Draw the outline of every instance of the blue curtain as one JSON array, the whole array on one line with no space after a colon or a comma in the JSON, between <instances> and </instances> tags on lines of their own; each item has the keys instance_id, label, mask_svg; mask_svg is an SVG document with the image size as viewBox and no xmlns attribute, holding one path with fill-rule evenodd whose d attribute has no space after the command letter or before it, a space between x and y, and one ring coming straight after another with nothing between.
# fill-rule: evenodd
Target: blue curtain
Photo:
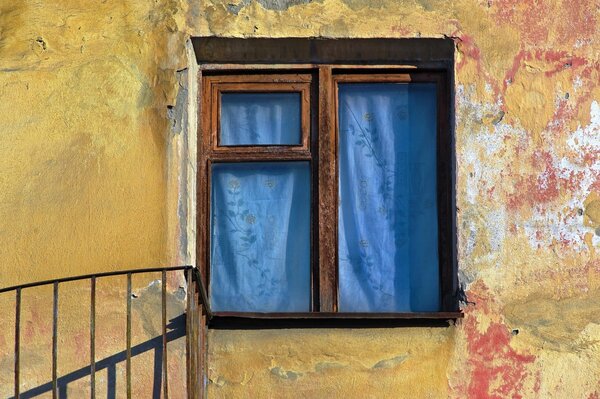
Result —
<instances>
[{"instance_id":1,"label":"blue curtain","mask_svg":"<svg viewBox=\"0 0 600 399\"><path fill-rule=\"evenodd\" d=\"M308 162L244 162L240 163L217 163L212 165L211 224L211 259L210 290L211 308L217 311L275 312L304 312L310 310L310 168Z\"/></svg>"},{"instance_id":2,"label":"blue curtain","mask_svg":"<svg viewBox=\"0 0 600 399\"><path fill-rule=\"evenodd\" d=\"M339 84L339 227L338 242L339 264L339 309L343 312L377 312L438 311L440 306L436 193L436 84L422 83L402 84L374 83L370 84Z\"/></svg>"},{"instance_id":3,"label":"blue curtain","mask_svg":"<svg viewBox=\"0 0 600 399\"><path fill-rule=\"evenodd\" d=\"M222 93L221 98L221 121L219 143L223 146L246 145L293 145L301 143L301 93L282 93L272 92L270 93Z\"/></svg>"}]
</instances>

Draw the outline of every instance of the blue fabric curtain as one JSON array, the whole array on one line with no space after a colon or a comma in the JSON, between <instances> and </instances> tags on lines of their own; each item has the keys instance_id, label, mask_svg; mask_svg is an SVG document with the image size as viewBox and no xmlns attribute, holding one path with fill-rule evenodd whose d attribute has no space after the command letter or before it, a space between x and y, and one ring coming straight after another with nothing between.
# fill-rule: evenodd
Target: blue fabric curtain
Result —
<instances>
[{"instance_id":1,"label":"blue fabric curtain","mask_svg":"<svg viewBox=\"0 0 600 399\"><path fill-rule=\"evenodd\" d=\"M216 311L275 312L301 312L310 310L310 168L308 162L263 162L245 163L217 163L212 165L211 226L211 259L210 290L211 308Z\"/></svg>"},{"instance_id":2,"label":"blue fabric curtain","mask_svg":"<svg viewBox=\"0 0 600 399\"><path fill-rule=\"evenodd\" d=\"M301 143L301 93L282 93L272 92L270 93L222 93L221 98L221 121L219 143L223 146L248 145L293 145Z\"/></svg>"},{"instance_id":3,"label":"blue fabric curtain","mask_svg":"<svg viewBox=\"0 0 600 399\"><path fill-rule=\"evenodd\" d=\"M370 84L339 84L339 227L338 242L339 264L339 309L343 312L439 311L440 302L436 192L436 84L422 83L402 84L374 83Z\"/></svg>"}]
</instances>

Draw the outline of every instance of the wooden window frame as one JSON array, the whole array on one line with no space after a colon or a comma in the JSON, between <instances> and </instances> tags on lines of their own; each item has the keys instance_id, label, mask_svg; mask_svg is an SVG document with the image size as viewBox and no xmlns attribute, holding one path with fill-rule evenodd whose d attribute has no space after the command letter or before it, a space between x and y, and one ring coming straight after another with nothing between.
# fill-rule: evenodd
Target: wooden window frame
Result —
<instances>
[{"instance_id":1,"label":"wooden window frame","mask_svg":"<svg viewBox=\"0 0 600 399\"><path fill-rule=\"evenodd\" d=\"M211 190L210 173L213 162L308 161L311 165L311 311L302 313L214 312L215 321L224 325L251 323L278 320L296 325L303 322L316 322L321 327L325 321L335 324L344 319L351 326L362 320L389 322L454 320L463 316L458 306L457 291L454 196L454 150L450 122L451 112L450 73L448 69L438 69L383 65L379 66L320 64L243 65L211 64L201 66L198 78L199 94L198 167L197 262L205 285L210 291L210 196ZM337 91L339 83L360 83L392 82L396 83L431 82L437 84L437 192L439 265L441 310L436 312L366 313L338 313L338 253L338 122ZM218 146L218 100L220 92L261 89L270 90L277 87L282 91L302 91L302 144L294 146L287 145L267 146Z\"/></svg>"},{"instance_id":2,"label":"wooden window frame","mask_svg":"<svg viewBox=\"0 0 600 399\"><path fill-rule=\"evenodd\" d=\"M305 152L309 151L310 137L310 99L311 76L306 74L291 74L289 75L227 75L207 77L202 84L210 87L209 91L211 107L210 111L211 115L211 150L215 152L270 153L276 153L283 149L294 151ZM261 92L299 93L301 97L301 136L299 144L289 145L230 145L224 146L219 143L221 98L221 93L259 93Z\"/></svg>"}]
</instances>

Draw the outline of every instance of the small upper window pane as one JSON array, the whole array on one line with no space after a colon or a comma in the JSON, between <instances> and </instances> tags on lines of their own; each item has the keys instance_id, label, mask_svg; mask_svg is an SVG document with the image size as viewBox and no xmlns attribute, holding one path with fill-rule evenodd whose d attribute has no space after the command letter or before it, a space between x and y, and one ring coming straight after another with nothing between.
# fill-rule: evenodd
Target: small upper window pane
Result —
<instances>
[{"instance_id":1,"label":"small upper window pane","mask_svg":"<svg viewBox=\"0 0 600 399\"><path fill-rule=\"evenodd\" d=\"M267 145L301 145L301 92L272 92L260 93L221 93L221 115L219 145L224 146Z\"/></svg>"}]
</instances>

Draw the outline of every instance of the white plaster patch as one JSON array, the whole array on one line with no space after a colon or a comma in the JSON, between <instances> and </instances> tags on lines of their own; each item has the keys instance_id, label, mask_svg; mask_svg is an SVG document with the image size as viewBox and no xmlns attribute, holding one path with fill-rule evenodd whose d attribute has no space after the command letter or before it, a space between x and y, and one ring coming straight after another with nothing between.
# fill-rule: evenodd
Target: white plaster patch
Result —
<instances>
[{"instance_id":1,"label":"white plaster patch","mask_svg":"<svg viewBox=\"0 0 600 399\"><path fill-rule=\"evenodd\" d=\"M478 183L480 179L480 174L482 167L477 156L476 152L472 151L464 153L464 162L468 165L472 165L472 172L469 173L466 178L466 187L467 201L472 204L476 203L476 198L479 192L478 187Z\"/></svg>"},{"instance_id":2,"label":"white plaster patch","mask_svg":"<svg viewBox=\"0 0 600 399\"><path fill-rule=\"evenodd\" d=\"M470 259L471 256L476 245L477 228L476 228L475 224L471 222L468 227L469 228L469 232L466 240L465 247L465 253L463 258L466 259Z\"/></svg>"},{"instance_id":3,"label":"white plaster patch","mask_svg":"<svg viewBox=\"0 0 600 399\"><path fill-rule=\"evenodd\" d=\"M473 134L466 138L464 146L463 159L465 166L470 166L470 172L465 176L466 180L466 198L469 203L476 204L478 196L489 192L498 184L501 177L501 173L507 166L505 160L498 155L504 145L504 136L495 129L495 133L489 133L487 129L482 129L482 132Z\"/></svg>"},{"instance_id":4,"label":"white plaster patch","mask_svg":"<svg viewBox=\"0 0 600 399\"><path fill-rule=\"evenodd\" d=\"M489 237L491 250L494 252L498 252L501 248L505 238L506 228L507 222L506 217L506 213L505 208L499 208L491 211L488 215Z\"/></svg>"},{"instance_id":5,"label":"white plaster patch","mask_svg":"<svg viewBox=\"0 0 600 399\"><path fill-rule=\"evenodd\" d=\"M584 46L589 45L593 42L592 41L591 39L577 39L574 44L574 48L580 48Z\"/></svg>"},{"instance_id":6,"label":"white plaster patch","mask_svg":"<svg viewBox=\"0 0 600 399\"><path fill-rule=\"evenodd\" d=\"M152 281L148 284L148 288L157 286L161 286L161 280L159 279L157 279Z\"/></svg>"},{"instance_id":7,"label":"white plaster patch","mask_svg":"<svg viewBox=\"0 0 600 399\"><path fill-rule=\"evenodd\" d=\"M579 252L587 251L587 246L585 245L584 238L589 229L583 225L583 216L572 217L565 212L552 212L541 206L535 208L532 218L525 222L523 226L532 248L539 248L548 247L557 242L567 245L572 249ZM578 214L575 212L570 212L570 214ZM573 208L567 207L572 210Z\"/></svg>"},{"instance_id":8,"label":"white plaster patch","mask_svg":"<svg viewBox=\"0 0 600 399\"><path fill-rule=\"evenodd\" d=\"M499 155L505 145L504 141L506 137L514 134L512 129L508 126L497 121L495 125L482 123L484 119L490 120L494 116L501 116L501 101L499 100L495 103L483 103L476 101L476 95L474 86L467 86L459 85L457 89L457 106L460 110L456 114L460 116L465 130L462 137L461 144L458 150L459 169L463 170L458 174L466 179L466 200L472 204L476 204L478 196L492 190L506 165ZM491 157L495 157L492 162Z\"/></svg>"},{"instance_id":9,"label":"white plaster patch","mask_svg":"<svg viewBox=\"0 0 600 399\"><path fill-rule=\"evenodd\" d=\"M571 197L567 204L562 204L560 211L542 206L536 207L531 218L525 222L523 226L533 248L547 247L556 242L563 243L576 251L584 251L588 249L584 240L585 234L594 231L583 224L583 216L576 211L582 208L584 200L590 193L591 187L600 175L600 161L594 162L591 166L585 164L584 158L586 154L600 151L600 105L597 101L593 101L590 110L591 120L589 125L584 128L580 127L569 135L567 143L571 154L553 160L553 168L556 172L556 177L565 181L576 175L578 189L570 193ZM547 170L540 175L540 189L547 189L550 176ZM592 240L594 246L600 245L600 238L595 234Z\"/></svg>"},{"instance_id":10,"label":"white plaster patch","mask_svg":"<svg viewBox=\"0 0 600 399\"><path fill-rule=\"evenodd\" d=\"M600 150L600 104L596 101L592 101L590 109L590 124L584 128L579 127L575 132L573 132L567 142L570 148L574 151L581 153L586 150L592 149L593 150Z\"/></svg>"},{"instance_id":11,"label":"white plaster patch","mask_svg":"<svg viewBox=\"0 0 600 399\"><path fill-rule=\"evenodd\" d=\"M486 81L484 88L485 86L485 91L488 93L492 93L493 90L491 84L487 82Z\"/></svg>"},{"instance_id":12,"label":"white plaster patch","mask_svg":"<svg viewBox=\"0 0 600 399\"><path fill-rule=\"evenodd\" d=\"M583 81L581 77L580 76L576 76L573 83L573 87L576 92L583 86Z\"/></svg>"}]
</instances>

